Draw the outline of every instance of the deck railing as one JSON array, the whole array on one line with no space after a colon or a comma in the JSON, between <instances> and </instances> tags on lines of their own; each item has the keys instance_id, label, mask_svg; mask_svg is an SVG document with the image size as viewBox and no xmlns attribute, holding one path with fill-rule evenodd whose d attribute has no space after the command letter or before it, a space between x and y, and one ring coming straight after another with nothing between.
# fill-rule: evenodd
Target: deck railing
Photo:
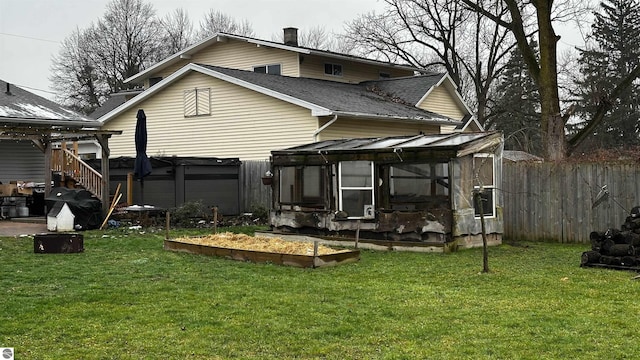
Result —
<instances>
[{"instance_id":1,"label":"deck railing","mask_svg":"<svg viewBox=\"0 0 640 360\"><path fill-rule=\"evenodd\" d=\"M99 199L102 199L102 176L99 172L95 170L81 159L72 151L65 148L53 149L52 158L52 171L59 173L64 181L67 176L90 192Z\"/></svg>"}]
</instances>

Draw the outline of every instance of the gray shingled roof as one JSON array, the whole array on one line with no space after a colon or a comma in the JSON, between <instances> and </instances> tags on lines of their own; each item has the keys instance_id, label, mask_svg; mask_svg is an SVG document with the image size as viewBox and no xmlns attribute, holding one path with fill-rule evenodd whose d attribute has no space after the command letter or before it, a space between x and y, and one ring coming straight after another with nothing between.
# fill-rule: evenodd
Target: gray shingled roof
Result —
<instances>
[{"instance_id":1,"label":"gray shingled roof","mask_svg":"<svg viewBox=\"0 0 640 360\"><path fill-rule=\"evenodd\" d=\"M417 105L424 95L446 75L445 73L435 73L416 76L384 79L384 80L369 81L362 83L367 86L374 86L381 91L393 97L397 97L402 99L413 105Z\"/></svg>"},{"instance_id":2,"label":"gray shingled roof","mask_svg":"<svg viewBox=\"0 0 640 360\"><path fill-rule=\"evenodd\" d=\"M124 94L115 93L110 95L110 97L99 107L93 112L88 116L93 119L98 119L102 116L113 110L127 101L127 96Z\"/></svg>"},{"instance_id":3,"label":"gray shingled roof","mask_svg":"<svg viewBox=\"0 0 640 360\"><path fill-rule=\"evenodd\" d=\"M441 78L442 74L430 76L417 76L413 78L401 78L397 80L391 80L369 81L358 84L353 84L309 78L300 78L265 74L201 64L196 65L246 82L320 106L333 111L363 116L401 118L459 125L460 121L438 114L415 107L417 94L422 91L420 98L436 82Z\"/></svg>"},{"instance_id":4,"label":"gray shingled roof","mask_svg":"<svg viewBox=\"0 0 640 360\"><path fill-rule=\"evenodd\" d=\"M0 119L4 121L19 122L24 124L35 123L50 123L51 125L88 126L95 126L99 124L96 121L65 108L59 104L10 84L0 79Z\"/></svg>"}]
</instances>

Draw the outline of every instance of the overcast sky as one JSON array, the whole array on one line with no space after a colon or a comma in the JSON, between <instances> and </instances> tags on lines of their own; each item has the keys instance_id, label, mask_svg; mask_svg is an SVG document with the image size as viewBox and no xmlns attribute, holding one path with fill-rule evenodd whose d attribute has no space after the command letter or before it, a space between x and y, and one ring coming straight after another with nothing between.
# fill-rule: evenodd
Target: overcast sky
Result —
<instances>
[{"instance_id":1,"label":"overcast sky","mask_svg":"<svg viewBox=\"0 0 640 360\"><path fill-rule=\"evenodd\" d=\"M49 80L52 55L57 55L62 41L76 28L83 29L100 18L104 14L107 0L0 0L0 79L24 87L28 90L42 96L52 98ZM380 0L154 0L149 2L156 8L157 14L163 16L180 7L187 11L196 29L200 21L209 9L215 9L237 20L248 20L259 39L271 40L273 35L281 32L282 28L292 26L303 30L322 25L328 32L341 32L345 23L355 19L358 15L375 10L379 12L385 4ZM574 31L561 31L564 44L574 44L579 41Z\"/></svg>"},{"instance_id":2,"label":"overcast sky","mask_svg":"<svg viewBox=\"0 0 640 360\"><path fill-rule=\"evenodd\" d=\"M52 94L36 90L54 91L49 84L51 57L58 54L61 42L76 28L84 29L104 14L108 0L0 0L0 79L8 82L26 87L34 93L51 98ZM158 14L163 16L180 7L187 11L196 29L200 21L209 9L215 9L237 20L248 20L259 39L272 40L272 35L282 33L282 28L292 26L303 30L322 25L328 32L342 32L344 23L356 18L359 14L382 8L382 2L378 0L153 0L148 2L153 4Z\"/></svg>"}]
</instances>

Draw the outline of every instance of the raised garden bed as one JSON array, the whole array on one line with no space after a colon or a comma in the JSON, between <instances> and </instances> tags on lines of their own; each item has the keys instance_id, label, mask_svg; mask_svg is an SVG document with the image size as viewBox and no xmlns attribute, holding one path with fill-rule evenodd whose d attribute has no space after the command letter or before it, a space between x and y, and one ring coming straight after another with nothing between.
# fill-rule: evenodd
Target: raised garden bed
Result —
<instances>
[{"instance_id":1,"label":"raised garden bed","mask_svg":"<svg viewBox=\"0 0 640 360\"><path fill-rule=\"evenodd\" d=\"M256 237L240 234L223 233L201 237L188 237L165 240L164 245L165 250L229 258L229 259L259 263L268 263L307 268L314 268L339 265L359 261L360 250L333 249L316 243L286 241L282 239L257 236Z\"/></svg>"}]
</instances>

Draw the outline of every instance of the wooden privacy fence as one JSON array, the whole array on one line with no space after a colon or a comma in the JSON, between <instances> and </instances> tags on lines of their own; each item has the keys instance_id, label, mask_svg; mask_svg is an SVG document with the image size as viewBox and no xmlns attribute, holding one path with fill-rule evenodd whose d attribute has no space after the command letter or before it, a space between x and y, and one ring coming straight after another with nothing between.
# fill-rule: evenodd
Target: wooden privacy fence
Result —
<instances>
[{"instance_id":1,"label":"wooden privacy fence","mask_svg":"<svg viewBox=\"0 0 640 360\"><path fill-rule=\"evenodd\" d=\"M262 207L268 209L271 207L271 186L263 185L262 178L266 172L271 170L270 161L248 161L244 160L240 167L240 188L242 203L244 211L248 212L255 208Z\"/></svg>"},{"instance_id":2,"label":"wooden privacy fence","mask_svg":"<svg viewBox=\"0 0 640 360\"><path fill-rule=\"evenodd\" d=\"M589 233L593 231L604 231L608 228L620 228L629 214L631 208L640 204L640 165L602 164L583 163L579 164L535 163L516 163L504 161L503 166L503 177L502 190L504 198L504 234L506 239L539 240L554 240L565 243L590 243ZM592 209L592 205L605 184L609 194L608 198Z\"/></svg>"}]
</instances>

